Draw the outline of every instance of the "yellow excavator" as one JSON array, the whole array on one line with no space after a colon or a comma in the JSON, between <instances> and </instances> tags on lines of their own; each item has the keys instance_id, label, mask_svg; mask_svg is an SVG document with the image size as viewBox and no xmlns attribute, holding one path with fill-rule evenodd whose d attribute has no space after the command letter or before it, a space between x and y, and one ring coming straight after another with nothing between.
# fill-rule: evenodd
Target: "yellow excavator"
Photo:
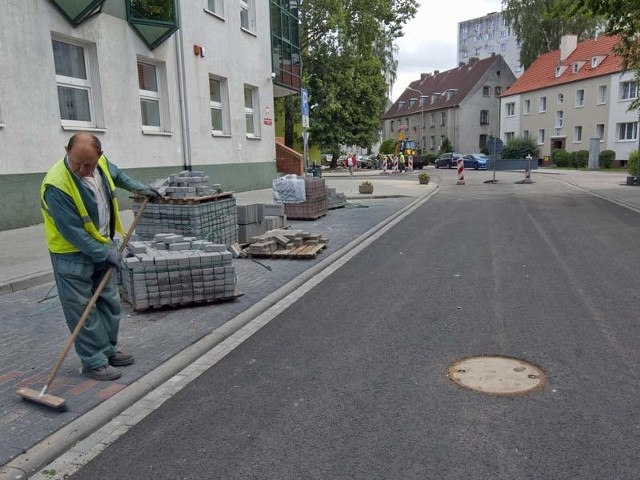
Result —
<instances>
[{"instance_id":1,"label":"yellow excavator","mask_svg":"<svg viewBox=\"0 0 640 480\"><path fill-rule=\"evenodd\" d=\"M415 141L406 138L404 134L401 132L399 132L394 147L394 157L402 153L406 156L417 156L417 151Z\"/></svg>"}]
</instances>

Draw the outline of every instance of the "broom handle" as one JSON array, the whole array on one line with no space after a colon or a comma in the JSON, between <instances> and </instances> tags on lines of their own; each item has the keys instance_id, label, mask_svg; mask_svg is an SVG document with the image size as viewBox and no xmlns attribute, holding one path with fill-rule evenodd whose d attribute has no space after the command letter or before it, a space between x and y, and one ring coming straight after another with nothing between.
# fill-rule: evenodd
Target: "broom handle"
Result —
<instances>
[{"instance_id":1,"label":"broom handle","mask_svg":"<svg viewBox=\"0 0 640 480\"><path fill-rule=\"evenodd\" d=\"M81 317L73 331L48 378L46 383L40 393L41 396L48 390L58 372L60 367L72 345L82 328L112 274L114 267L110 266L107 270L86 307ZM120 247L119 252L122 253L126 247L133 232L146 206L149 201L149 197L145 197Z\"/></svg>"}]
</instances>

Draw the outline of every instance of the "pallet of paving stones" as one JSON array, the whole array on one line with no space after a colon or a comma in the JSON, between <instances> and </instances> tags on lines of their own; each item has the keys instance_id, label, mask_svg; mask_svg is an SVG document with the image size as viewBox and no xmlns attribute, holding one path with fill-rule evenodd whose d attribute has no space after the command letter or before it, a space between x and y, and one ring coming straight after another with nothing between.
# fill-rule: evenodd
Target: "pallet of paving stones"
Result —
<instances>
[{"instance_id":1,"label":"pallet of paving stones","mask_svg":"<svg viewBox=\"0 0 640 480\"><path fill-rule=\"evenodd\" d=\"M233 300L242 294L235 289L237 280L235 268L232 263L234 255L223 245L174 234L157 234L153 241L133 241L128 244L120 273L121 277L121 289L124 297L136 311L152 308L172 307Z\"/></svg>"},{"instance_id":2,"label":"pallet of paving stones","mask_svg":"<svg viewBox=\"0 0 640 480\"><path fill-rule=\"evenodd\" d=\"M262 235L252 238L251 243L242 250L246 254L253 257L268 258L311 259L327 247L329 239L319 234L314 234L299 230L288 230L279 229L275 230L271 230Z\"/></svg>"},{"instance_id":3,"label":"pallet of paving stones","mask_svg":"<svg viewBox=\"0 0 640 480\"><path fill-rule=\"evenodd\" d=\"M166 197L158 199L154 199L154 203L166 204L181 205L191 205L199 203L231 198L235 192L230 192L224 192L203 196L193 196L189 197L179 198Z\"/></svg>"},{"instance_id":4,"label":"pallet of paving stones","mask_svg":"<svg viewBox=\"0 0 640 480\"><path fill-rule=\"evenodd\" d=\"M345 193L337 193L336 188L330 187L326 187L327 207L330 210L345 207L347 203L347 199Z\"/></svg>"},{"instance_id":5,"label":"pallet of paving stones","mask_svg":"<svg viewBox=\"0 0 640 480\"><path fill-rule=\"evenodd\" d=\"M288 219L305 220L316 220L326 215L328 211L328 204L326 196L318 200L309 200L299 203L284 203L285 213Z\"/></svg>"}]
</instances>

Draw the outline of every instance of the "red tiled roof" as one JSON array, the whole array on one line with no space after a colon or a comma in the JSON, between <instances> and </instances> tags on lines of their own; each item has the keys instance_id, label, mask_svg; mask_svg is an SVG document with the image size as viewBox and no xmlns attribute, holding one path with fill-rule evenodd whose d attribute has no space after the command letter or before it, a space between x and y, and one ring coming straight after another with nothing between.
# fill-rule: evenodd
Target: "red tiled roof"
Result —
<instances>
[{"instance_id":1,"label":"red tiled roof","mask_svg":"<svg viewBox=\"0 0 640 480\"><path fill-rule=\"evenodd\" d=\"M564 61L560 61L560 50L555 50L539 56L514 84L501 96L504 97L558 85L615 73L622 71L622 60L614 52L614 46L619 41L619 37L610 37L602 36L597 39L588 40L578 43L576 48ZM600 56L605 57L596 67L592 68L591 58ZM577 73L573 73L573 67L574 62L585 62ZM556 69L559 66L567 67L560 76L556 78Z\"/></svg>"},{"instance_id":2,"label":"red tiled roof","mask_svg":"<svg viewBox=\"0 0 640 480\"><path fill-rule=\"evenodd\" d=\"M434 75L430 75L421 80L413 81L385 114L383 119L391 119L428 111L452 107L459 104L471 91L490 68L498 61L503 60L499 54L482 60L473 59L468 63L452 69ZM431 104L431 95L444 92L448 90L458 90L448 101L446 96L439 96ZM429 97L424 100L424 105L421 110L419 98L420 94ZM409 107L409 99L418 99L413 106ZM399 102L404 102L404 108L398 109ZM417 89L420 93L410 89Z\"/></svg>"}]
</instances>

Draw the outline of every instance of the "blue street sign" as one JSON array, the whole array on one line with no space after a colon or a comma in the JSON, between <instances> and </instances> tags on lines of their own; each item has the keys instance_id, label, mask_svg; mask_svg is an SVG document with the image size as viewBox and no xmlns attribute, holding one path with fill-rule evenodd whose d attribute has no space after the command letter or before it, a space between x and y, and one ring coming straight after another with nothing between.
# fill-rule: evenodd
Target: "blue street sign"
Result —
<instances>
[{"instance_id":1,"label":"blue street sign","mask_svg":"<svg viewBox=\"0 0 640 480\"><path fill-rule=\"evenodd\" d=\"M304 116L308 116L309 114L308 96L308 92L305 88L301 88L301 114Z\"/></svg>"}]
</instances>

